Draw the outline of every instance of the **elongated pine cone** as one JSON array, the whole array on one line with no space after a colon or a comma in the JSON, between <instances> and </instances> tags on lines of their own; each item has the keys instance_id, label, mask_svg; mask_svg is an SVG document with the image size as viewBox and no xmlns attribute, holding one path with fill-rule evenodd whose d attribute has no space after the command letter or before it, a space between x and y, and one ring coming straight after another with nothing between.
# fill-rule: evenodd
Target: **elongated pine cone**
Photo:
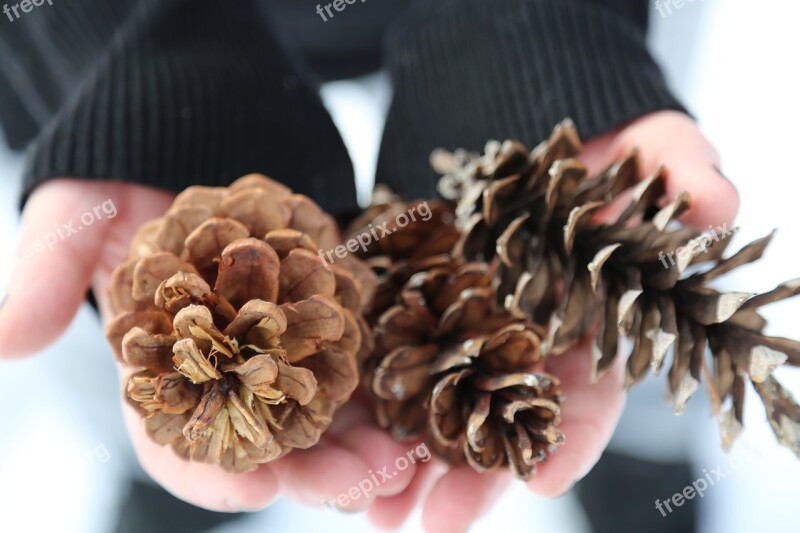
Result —
<instances>
[{"instance_id":1,"label":"elongated pine cone","mask_svg":"<svg viewBox=\"0 0 800 533\"><path fill-rule=\"evenodd\" d=\"M399 440L423 439L435 454L449 463L467 462L480 473L507 465L518 478L528 479L535 474L536 468L564 439L559 431L561 394L557 377L531 371L541 360L539 333L533 325L497 308L491 287L492 273L486 264L471 263L460 266L448 265L414 274L402 290L398 303L382 314L375 328L375 368L370 378L371 390L377 398L378 421Z\"/></svg>"},{"instance_id":2,"label":"elongated pine cone","mask_svg":"<svg viewBox=\"0 0 800 533\"><path fill-rule=\"evenodd\" d=\"M296 449L314 446L330 423L334 411L349 398L359 380L358 363L370 334L361 314L370 299L376 283L371 271L357 259L350 258L328 266L318 256L318 250L338 245L336 225L314 202L261 175L244 176L227 188L191 187L179 195L165 216L142 227L134 239L129 260L115 270L109 293L116 316L106 332L117 358L133 371L127 382L126 399L142 415L147 432L156 443L170 445L182 458L221 466L230 472L246 472Z\"/></svg>"},{"instance_id":3,"label":"elongated pine cone","mask_svg":"<svg viewBox=\"0 0 800 533\"><path fill-rule=\"evenodd\" d=\"M659 374L672 351L668 383L678 414L700 385L702 373L707 373L706 348L710 349L713 374L707 388L720 419L724 448L728 448L742 429L745 383L751 382L767 407L767 414L778 440L800 456L800 407L772 376L773 369L783 364L800 366L800 342L764 335L766 320L757 312L761 306L800 294L800 280L792 280L765 294L721 293L707 285L722 275L760 258L772 236L751 243L727 260L722 257L735 231L724 225L704 233L682 226L676 219L692 205L687 192L667 200L664 168L642 179L635 150L595 177L588 176L586 169L576 158L583 148L572 121L565 121L555 129L551 138L530 152L520 142L488 143L485 155L437 151L432 158L435 168L445 175L438 186L443 196L457 203L457 223L464 233L452 252L455 260L499 262L496 274L497 301L514 316L549 325L543 351L557 354L569 348L589 332L596 330L592 356L596 380L614 363L622 335L634 341L627 363L627 386L640 382L649 371ZM630 195L612 221L599 222L596 215L624 194ZM728 399L730 410L720 411Z\"/></svg>"}]
</instances>

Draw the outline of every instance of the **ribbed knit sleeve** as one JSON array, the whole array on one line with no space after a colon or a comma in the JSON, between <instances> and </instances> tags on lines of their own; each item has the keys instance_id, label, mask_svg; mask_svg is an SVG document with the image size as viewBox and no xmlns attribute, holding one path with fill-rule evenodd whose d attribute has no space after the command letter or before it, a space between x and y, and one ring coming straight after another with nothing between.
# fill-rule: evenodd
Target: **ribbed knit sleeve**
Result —
<instances>
[{"instance_id":1,"label":"ribbed knit sleeve","mask_svg":"<svg viewBox=\"0 0 800 533\"><path fill-rule=\"evenodd\" d=\"M565 117L574 119L583 138L590 138L654 110L684 110L669 92L661 73L645 46L646 8L643 2L607 0L444 0L423 2L396 29L389 43L387 62L396 88L379 157L377 180L410 197L429 197L435 194L435 177L428 164L428 155L434 147L482 149L486 140L513 138L533 146L547 137L552 128Z\"/></svg>"},{"instance_id":2,"label":"ribbed knit sleeve","mask_svg":"<svg viewBox=\"0 0 800 533\"><path fill-rule=\"evenodd\" d=\"M103 20L103 1L84 0L101 11L88 13L86 25L115 28L107 43L83 74L78 85L43 127L32 144L24 180L24 196L43 181L56 177L124 180L178 191L193 184L224 185L247 172L263 172L310 196L334 214L357 208L352 168L340 136L311 83L295 70L272 34L255 0L237 0L229 3L210 0L140 0L119 21ZM86 4L61 2L56 8L86 10Z\"/></svg>"}]
</instances>

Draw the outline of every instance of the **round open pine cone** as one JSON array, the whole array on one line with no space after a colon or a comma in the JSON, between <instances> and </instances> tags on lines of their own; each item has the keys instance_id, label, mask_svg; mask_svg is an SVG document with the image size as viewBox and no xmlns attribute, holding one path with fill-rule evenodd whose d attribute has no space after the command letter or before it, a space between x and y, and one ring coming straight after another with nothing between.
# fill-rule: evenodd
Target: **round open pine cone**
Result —
<instances>
[{"instance_id":1,"label":"round open pine cone","mask_svg":"<svg viewBox=\"0 0 800 533\"><path fill-rule=\"evenodd\" d=\"M465 461L480 473L507 465L519 479L529 479L535 474L536 468L564 439L559 431L561 395L557 377L531 371L541 362L540 337L534 326L496 307L491 286L492 274L487 264L471 263L456 267L452 264L414 274L404 287L397 304L382 314L375 328L375 359L370 384L376 399L379 424L388 428L397 440L423 439L437 456L452 464Z\"/></svg>"},{"instance_id":2,"label":"round open pine cone","mask_svg":"<svg viewBox=\"0 0 800 533\"><path fill-rule=\"evenodd\" d=\"M361 313L371 298L375 281L370 269L353 257L328 266L318 256L318 250L338 245L336 225L314 202L265 177L251 174L224 188L192 187L180 194L164 217L143 226L134 239L129 260L116 269L112 277L110 294L115 316L106 333L117 358L133 372L127 381L126 398L142 415L148 435L157 443L171 446L180 456L193 461L216 464L231 472L246 472L298 448L313 447L330 424L334 411L348 399L359 382L358 363L371 348L370 335Z\"/></svg>"},{"instance_id":3,"label":"round open pine cone","mask_svg":"<svg viewBox=\"0 0 800 533\"><path fill-rule=\"evenodd\" d=\"M640 382L650 371L658 375L673 352L668 381L676 412L680 413L706 373L708 390L720 421L724 448L728 448L742 429L745 385L749 381L762 399L777 439L800 457L800 407L772 376L773 370L783 364L800 366L800 342L763 334L767 323L758 311L762 306L800 294L800 280L791 280L764 294L719 292L708 285L721 276L762 257L772 235L747 245L731 257L722 258L735 233L724 225L704 233L681 225L677 219L690 208L691 200L686 192L666 199L666 170L662 168L647 177L640 176L637 152L633 151L596 176L590 176L578 158L583 147L574 125L568 119L556 127L550 138L529 152L525 145L512 141L487 143L485 154L435 152L432 160L437 170L445 175L438 185L443 196L456 203L457 224L464 233L452 252L455 260L499 262L495 278L497 302L515 316L549 326L542 346L546 353L562 353L587 334L596 331L592 350L593 378L598 379L616 360L621 336L630 338L634 345L627 362L627 387ZM629 197L611 222L599 222L596 215L627 193ZM706 361L707 350L711 355L711 366ZM730 408L722 413L723 404L730 403Z\"/></svg>"}]
</instances>

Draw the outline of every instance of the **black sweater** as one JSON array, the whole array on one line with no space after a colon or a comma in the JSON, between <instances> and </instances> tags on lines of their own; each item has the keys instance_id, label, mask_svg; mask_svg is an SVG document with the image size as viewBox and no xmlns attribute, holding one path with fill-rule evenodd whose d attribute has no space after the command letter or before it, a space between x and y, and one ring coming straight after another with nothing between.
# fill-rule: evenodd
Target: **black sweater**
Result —
<instances>
[{"instance_id":1,"label":"black sweater","mask_svg":"<svg viewBox=\"0 0 800 533\"><path fill-rule=\"evenodd\" d=\"M572 116L584 137L591 137L651 111L682 108L667 89L659 69L646 50L647 2L622 0L232 0L39 0L42 6L0 15L0 123L11 146L29 149L23 192L25 198L38 184L55 177L126 180L177 191L193 184L223 185L248 172L263 172L316 199L329 211L342 215L357 209L351 164L340 136L322 104L317 91L319 80L356 75L386 66L394 82L394 95L380 151L377 180L412 198L435 195L435 178L428 166L428 154L434 147L481 149L486 139L513 137L532 145L543 139L560 119Z\"/></svg>"}]
</instances>

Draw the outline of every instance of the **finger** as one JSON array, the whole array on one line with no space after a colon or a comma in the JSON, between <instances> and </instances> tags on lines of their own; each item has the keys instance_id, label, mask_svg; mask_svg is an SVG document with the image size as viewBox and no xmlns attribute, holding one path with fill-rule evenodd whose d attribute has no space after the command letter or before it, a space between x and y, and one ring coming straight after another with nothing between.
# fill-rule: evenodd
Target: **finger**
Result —
<instances>
[{"instance_id":1,"label":"finger","mask_svg":"<svg viewBox=\"0 0 800 533\"><path fill-rule=\"evenodd\" d=\"M709 229L728 229L732 228L739 209L739 197L734 185L718 172L719 164L715 163L698 151L687 151L678 153L674 148L664 155L664 161L670 161L667 173L667 190L668 198L673 198L683 191L688 191L691 196L691 209L680 219L685 223L701 231Z\"/></svg>"},{"instance_id":2,"label":"finger","mask_svg":"<svg viewBox=\"0 0 800 533\"><path fill-rule=\"evenodd\" d=\"M718 153L701 132L695 122L685 114L676 112L658 112L641 118L623 128L588 141L580 158L593 176L635 149L639 152L639 175L649 176L663 166L667 169L666 196L668 200L685 191L690 193L693 207L680 219L685 223L700 230L706 229L708 225L716 226L726 224L731 227L738 211L739 203L738 194L733 184L719 172L720 162Z\"/></svg>"},{"instance_id":3,"label":"finger","mask_svg":"<svg viewBox=\"0 0 800 533\"><path fill-rule=\"evenodd\" d=\"M417 456L415 452L416 445L412 443L400 443L396 441L385 431L371 423L354 426L336 438L337 442L363 460L369 469L361 473L363 479L359 482L362 492L369 491L375 496L392 496L403 492L409 485L415 477ZM430 457L429 452L422 456Z\"/></svg>"},{"instance_id":4,"label":"finger","mask_svg":"<svg viewBox=\"0 0 800 533\"><path fill-rule=\"evenodd\" d=\"M91 282L95 298L105 322L113 318L108 288L113 271L128 258L132 239L143 224L164 215L174 199L174 194L135 184L114 183L109 185L115 188L112 196L119 197L124 202L107 233L102 252L92 277Z\"/></svg>"},{"instance_id":5,"label":"finger","mask_svg":"<svg viewBox=\"0 0 800 533\"><path fill-rule=\"evenodd\" d=\"M91 225L84 227L80 216L106 200L96 188L81 187L75 181L55 180L41 186L31 197L23 214L19 252L15 256L6 304L0 310L0 358L14 358L32 354L44 348L58 338L70 323L85 297L91 275L100 254L109 224L107 220L94 220Z\"/></svg>"},{"instance_id":6,"label":"finger","mask_svg":"<svg viewBox=\"0 0 800 533\"><path fill-rule=\"evenodd\" d=\"M325 434L326 437L338 437L352 428L356 426L372 423L374 419L368 407L356 401L351 398L346 404L336 411L332 422Z\"/></svg>"},{"instance_id":7,"label":"finger","mask_svg":"<svg viewBox=\"0 0 800 533\"><path fill-rule=\"evenodd\" d=\"M364 509L372 503L374 496L371 492L365 494L359 485L369 468L360 457L339 445L322 441L309 450L294 450L285 457L270 464L272 470L278 478L285 493L294 500L310 506L331 505L342 510L354 512Z\"/></svg>"},{"instance_id":8,"label":"finger","mask_svg":"<svg viewBox=\"0 0 800 533\"><path fill-rule=\"evenodd\" d=\"M141 417L128 405L124 403L123 407L125 420L138 458L143 468L154 480L177 498L206 509L221 512L255 511L266 507L277 498L280 484L268 465L263 465L256 471L243 474L234 474L223 471L219 466L190 462L178 457L171 448L158 445L148 437L143 427Z\"/></svg>"},{"instance_id":9,"label":"finger","mask_svg":"<svg viewBox=\"0 0 800 533\"><path fill-rule=\"evenodd\" d=\"M371 490L375 496L388 496L400 493L405 489L414 477L415 465L420 457L430 457L427 448L422 445L418 446L414 443L398 443L384 430L378 428L367 406L352 399L337 411L333 421L323 438L340 445L363 459L370 469L364 473L364 479L369 478L373 480L373 486ZM417 451L425 452L417 454Z\"/></svg>"},{"instance_id":10,"label":"finger","mask_svg":"<svg viewBox=\"0 0 800 533\"><path fill-rule=\"evenodd\" d=\"M414 477L417 462L430 456L427 447L413 443L398 443L384 430L377 427L374 418L365 404L352 399L336 412L333 422L323 437L327 441L335 443L352 452L363 460L369 466L361 481L366 488L371 486L365 481L370 478L372 487L368 490L376 496L392 496L405 490Z\"/></svg>"},{"instance_id":11,"label":"finger","mask_svg":"<svg viewBox=\"0 0 800 533\"><path fill-rule=\"evenodd\" d=\"M589 378L591 370L591 360L586 341L582 345L550 360L547 370L561 378L565 400L562 412L562 422L559 427L566 441L538 467L535 477L527 483L530 490L542 496L555 497L567 492L574 483L586 475L597 462L611 437L624 407L625 397L623 391L625 361L623 357L618 356L617 360L599 382L591 384Z\"/></svg>"},{"instance_id":12,"label":"finger","mask_svg":"<svg viewBox=\"0 0 800 533\"><path fill-rule=\"evenodd\" d=\"M641 174L645 176L653 174L663 165L666 169L666 199L672 199L685 190L691 195L692 207L681 219L684 223L702 231L709 225L715 226L725 224L732 225L739 208L738 194L733 184L719 172L720 164L719 155L692 121L686 117L670 128L675 132L675 137L671 138L656 131L643 132L639 141Z\"/></svg>"},{"instance_id":13,"label":"finger","mask_svg":"<svg viewBox=\"0 0 800 533\"><path fill-rule=\"evenodd\" d=\"M436 482L425 502L422 518L424 529L429 532L444 533L466 531L472 523L489 510L513 479L507 471L479 474L468 466L459 466L451 470Z\"/></svg>"},{"instance_id":14,"label":"finger","mask_svg":"<svg viewBox=\"0 0 800 533\"><path fill-rule=\"evenodd\" d=\"M379 497L367 511L367 518L377 527L390 530L399 528L407 519L422 498L429 493L436 481L446 473L447 469L442 463L430 461L418 465L413 480L405 490L397 495L389 497Z\"/></svg>"}]
</instances>

